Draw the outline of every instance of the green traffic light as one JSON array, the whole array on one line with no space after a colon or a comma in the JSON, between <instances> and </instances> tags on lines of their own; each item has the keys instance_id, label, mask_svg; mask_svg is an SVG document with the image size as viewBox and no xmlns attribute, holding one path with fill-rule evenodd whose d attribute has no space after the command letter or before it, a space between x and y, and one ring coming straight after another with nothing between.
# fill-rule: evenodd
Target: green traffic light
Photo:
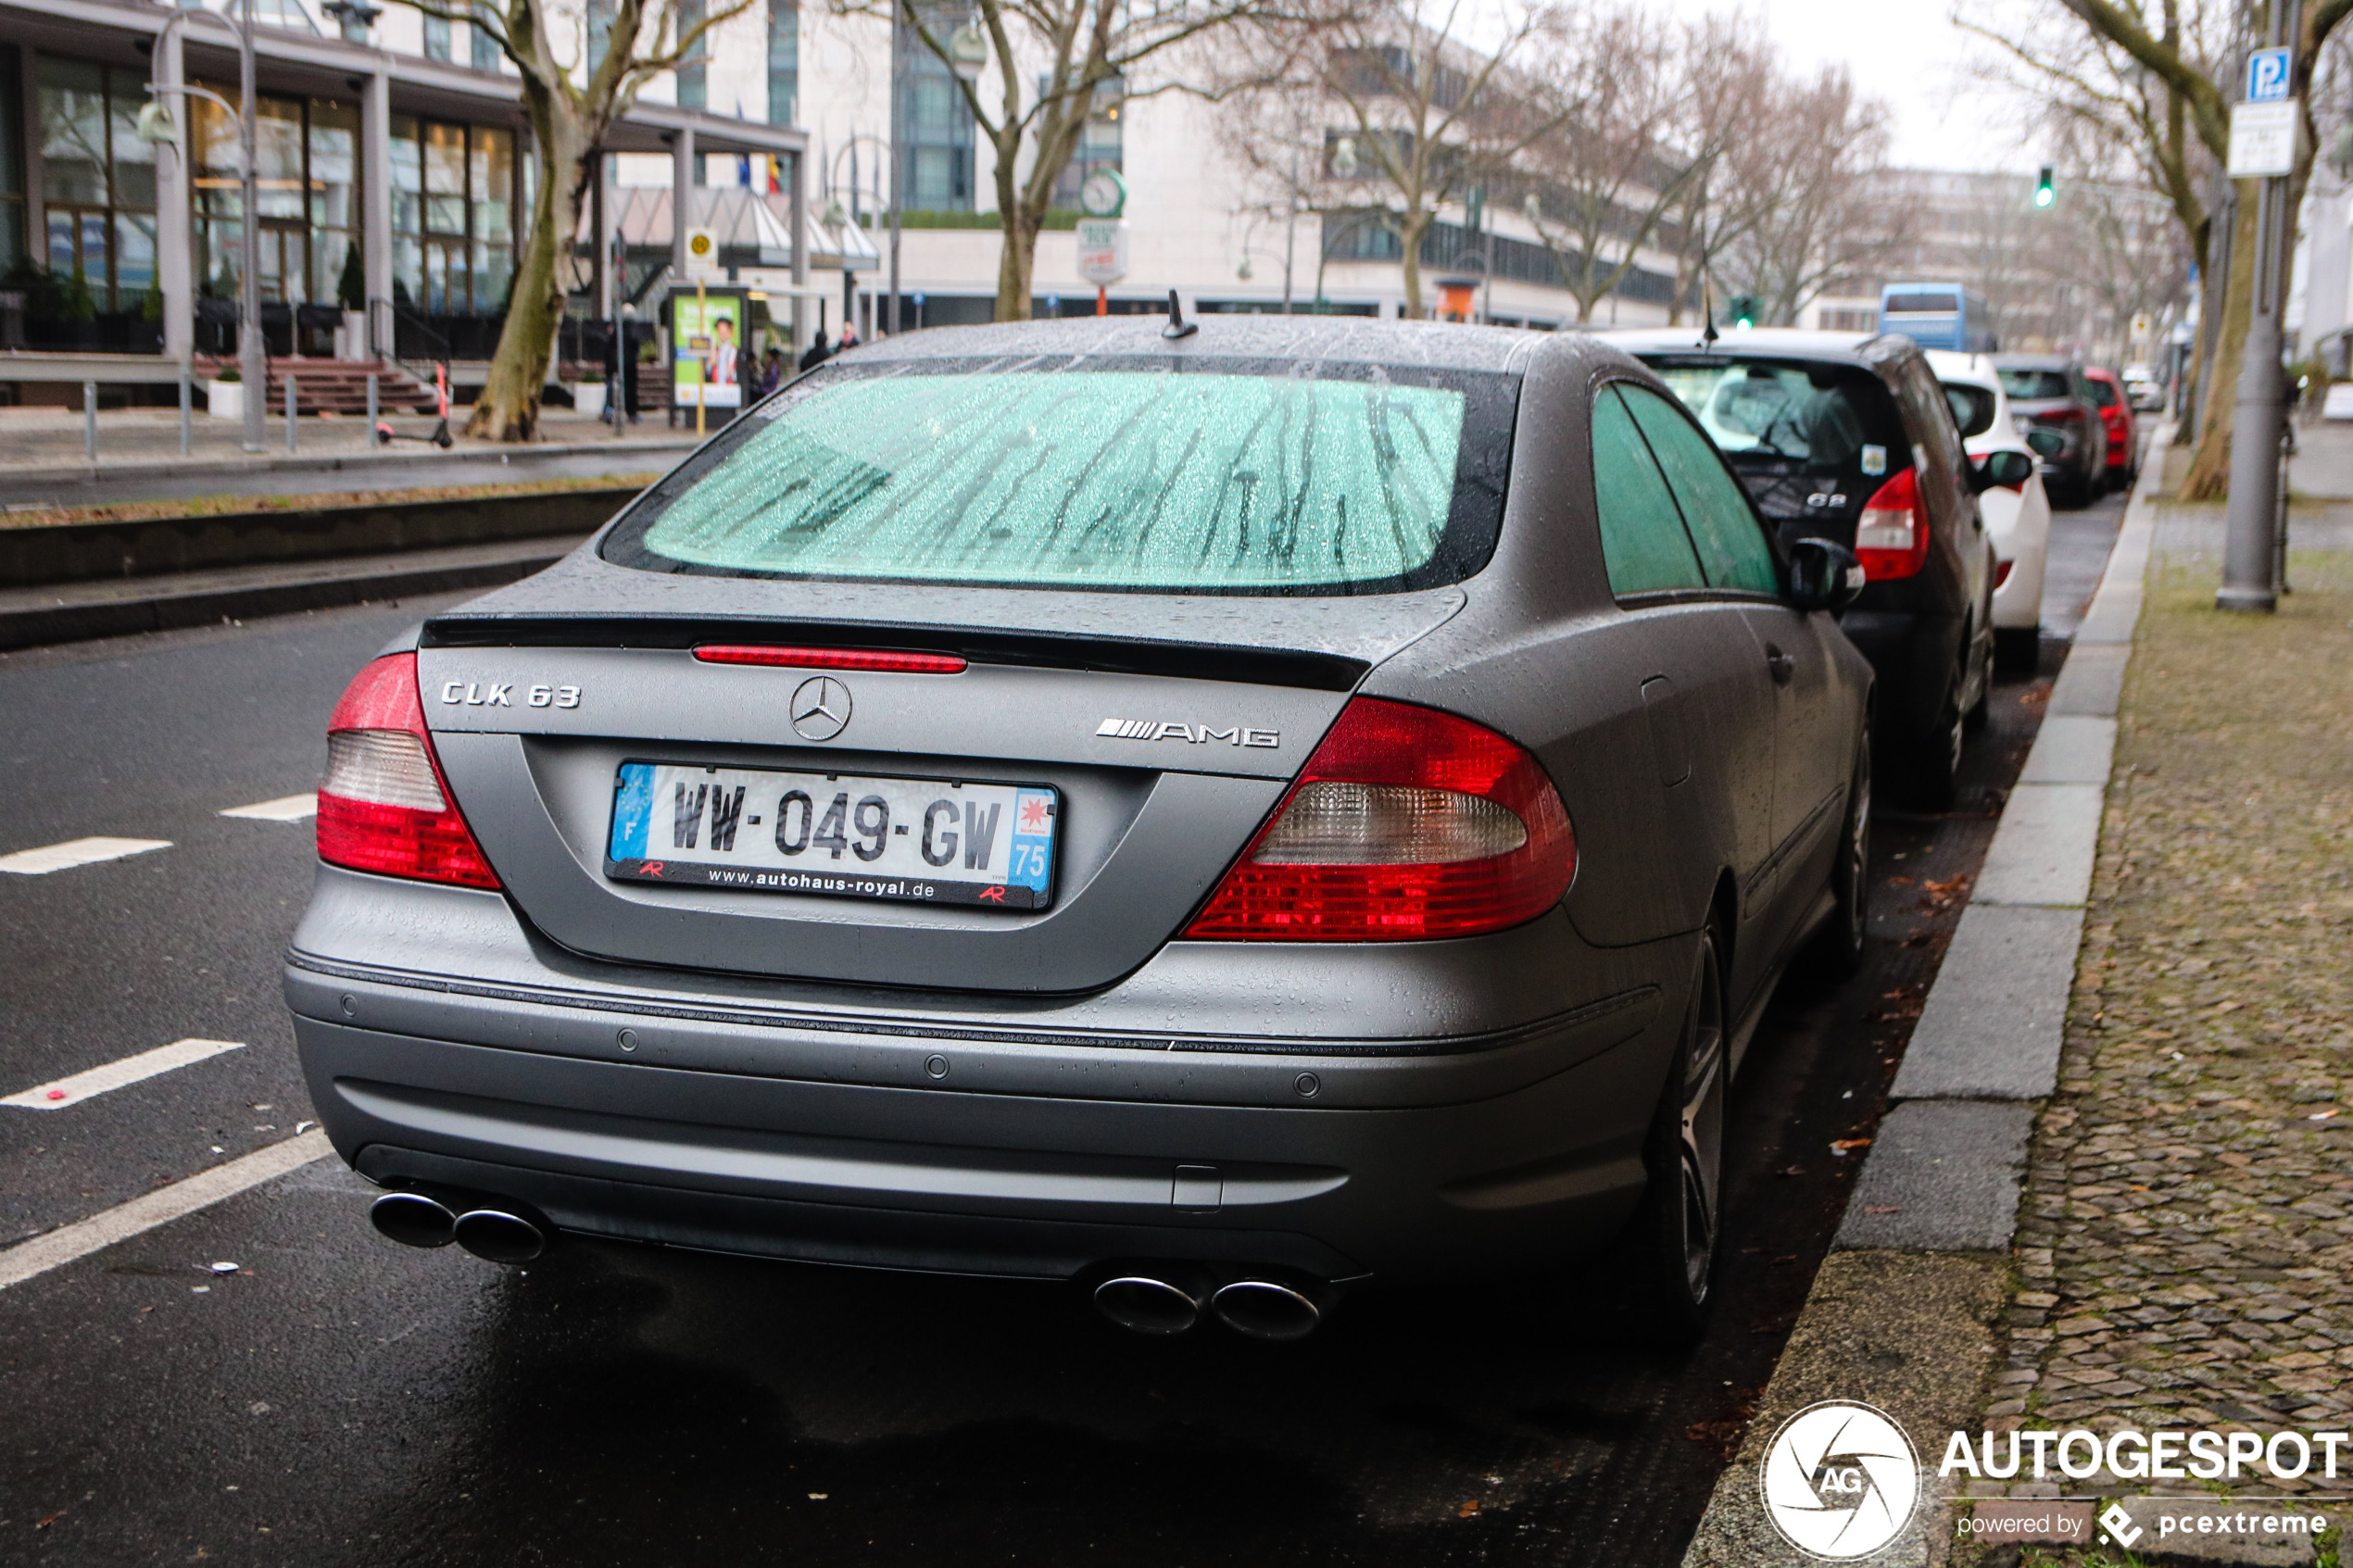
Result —
<instances>
[{"instance_id":1,"label":"green traffic light","mask_svg":"<svg viewBox=\"0 0 2353 1568\"><path fill-rule=\"evenodd\" d=\"M2054 203L2055 194L2047 185L2037 190L2034 199L2035 206L2039 207L2048 207Z\"/></svg>"},{"instance_id":2,"label":"green traffic light","mask_svg":"<svg viewBox=\"0 0 2353 1568\"><path fill-rule=\"evenodd\" d=\"M2055 166L2046 164L2040 167L2032 204L2038 208L2048 208L2055 203Z\"/></svg>"}]
</instances>

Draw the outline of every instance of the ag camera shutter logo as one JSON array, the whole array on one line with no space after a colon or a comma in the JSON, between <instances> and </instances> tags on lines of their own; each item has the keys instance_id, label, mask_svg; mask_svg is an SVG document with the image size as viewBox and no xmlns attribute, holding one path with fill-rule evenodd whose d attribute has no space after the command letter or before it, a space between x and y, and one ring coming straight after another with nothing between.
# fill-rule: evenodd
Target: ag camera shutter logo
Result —
<instances>
[{"instance_id":1,"label":"ag camera shutter logo","mask_svg":"<svg viewBox=\"0 0 2353 1568\"><path fill-rule=\"evenodd\" d=\"M1919 1455L1905 1431L1882 1411L1860 1402L1831 1400L1809 1406L1784 1422L1769 1444L1760 1476L1761 1499L1768 1517L1785 1540L1808 1556L1826 1561L1849 1561L1869 1556L1892 1543L1910 1522L1920 1496Z\"/></svg>"}]
</instances>

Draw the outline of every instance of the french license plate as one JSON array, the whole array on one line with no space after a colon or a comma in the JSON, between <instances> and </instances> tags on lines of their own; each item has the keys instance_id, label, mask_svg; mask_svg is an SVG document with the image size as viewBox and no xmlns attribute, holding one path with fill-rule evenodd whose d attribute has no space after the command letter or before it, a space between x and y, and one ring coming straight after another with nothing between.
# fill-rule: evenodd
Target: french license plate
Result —
<instances>
[{"instance_id":1,"label":"french license plate","mask_svg":"<svg viewBox=\"0 0 2353 1568\"><path fill-rule=\"evenodd\" d=\"M625 761L619 769L605 872L623 880L1013 909L1038 909L1051 903L1059 809L1058 792L1048 786L791 772Z\"/></svg>"}]
</instances>

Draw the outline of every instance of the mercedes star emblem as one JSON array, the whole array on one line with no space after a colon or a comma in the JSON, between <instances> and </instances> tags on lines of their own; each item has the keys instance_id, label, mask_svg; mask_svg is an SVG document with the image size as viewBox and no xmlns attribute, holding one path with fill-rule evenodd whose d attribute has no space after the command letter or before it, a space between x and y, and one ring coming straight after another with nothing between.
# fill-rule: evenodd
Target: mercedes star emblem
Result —
<instances>
[{"instance_id":1,"label":"mercedes star emblem","mask_svg":"<svg viewBox=\"0 0 2353 1568\"><path fill-rule=\"evenodd\" d=\"M806 680L793 692L788 714L796 733L804 739L812 742L831 741L845 730L853 710L850 694L844 684L826 675Z\"/></svg>"}]
</instances>

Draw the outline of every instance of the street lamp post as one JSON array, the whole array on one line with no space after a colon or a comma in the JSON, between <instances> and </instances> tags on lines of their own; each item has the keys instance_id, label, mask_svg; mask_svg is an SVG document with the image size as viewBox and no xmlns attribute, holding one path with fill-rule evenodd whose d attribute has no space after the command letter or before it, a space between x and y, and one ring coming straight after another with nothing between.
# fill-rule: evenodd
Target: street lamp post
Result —
<instances>
[{"instance_id":1,"label":"street lamp post","mask_svg":"<svg viewBox=\"0 0 2353 1568\"><path fill-rule=\"evenodd\" d=\"M238 346L244 427L242 447L250 454L263 450L265 404L268 393L266 354L259 323L257 136L253 109L257 92L252 0L242 0L242 22L232 20L224 11L217 13L195 8L176 10L165 22L151 47L151 57L159 57L170 29L192 16L206 16L231 27L239 39L242 107L231 105L217 94L199 86L149 82L146 87L151 97L172 93L207 98L235 119L240 129L242 228L241 298Z\"/></svg>"},{"instance_id":2,"label":"street lamp post","mask_svg":"<svg viewBox=\"0 0 2353 1568\"><path fill-rule=\"evenodd\" d=\"M860 176L856 147L861 141L874 144L879 156L891 161L888 193L888 212L890 232L888 332L898 332L900 317L900 194L894 144L869 132L854 132L835 154L833 175L837 176L841 158L847 155L850 163L849 201L845 211L846 221L862 230L866 227L857 220ZM854 274L845 253L845 327L854 321ZM882 169L878 163L875 194L880 201Z\"/></svg>"}]
</instances>

